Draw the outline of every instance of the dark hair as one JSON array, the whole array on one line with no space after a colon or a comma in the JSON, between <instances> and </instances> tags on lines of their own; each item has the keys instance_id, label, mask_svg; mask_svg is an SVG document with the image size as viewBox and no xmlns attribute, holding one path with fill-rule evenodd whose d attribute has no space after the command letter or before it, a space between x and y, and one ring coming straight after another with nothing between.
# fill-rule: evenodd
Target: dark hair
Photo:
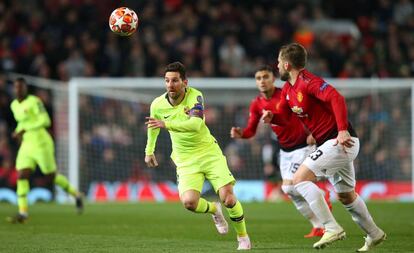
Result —
<instances>
[{"instance_id":1,"label":"dark hair","mask_svg":"<svg viewBox=\"0 0 414 253\"><path fill-rule=\"evenodd\" d=\"M301 44L297 43L293 43L282 46L280 50L280 55L283 60L285 60L291 64L293 68L298 69L304 68L306 64L307 60L307 52L306 50Z\"/></svg>"},{"instance_id":2,"label":"dark hair","mask_svg":"<svg viewBox=\"0 0 414 253\"><path fill-rule=\"evenodd\" d=\"M19 77L15 79L15 81L26 85L27 84L26 79L22 77Z\"/></svg>"},{"instance_id":3,"label":"dark hair","mask_svg":"<svg viewBox=\"0 0 414 253\"><path fill-rule=\"evenodd\" d=\"M275 68L269 65L262 65L256 69L255 73L256 73L260 71L267 71L273 73L273 75L277 74L275 72Z\"/></svg>"},{"instance_id":4,"label":"dark hair","mask_svg":"<svg viewBox=\"0 0 414 253\"><path fill-rule=\"evenodd\" d=\"M186 71L185 67L182 63L177 61L178 62L174 62L167 65L165 69L165 73L170 72L179 72L180 76L182 80L186 80Z\"/></svg>"}]
</instances>

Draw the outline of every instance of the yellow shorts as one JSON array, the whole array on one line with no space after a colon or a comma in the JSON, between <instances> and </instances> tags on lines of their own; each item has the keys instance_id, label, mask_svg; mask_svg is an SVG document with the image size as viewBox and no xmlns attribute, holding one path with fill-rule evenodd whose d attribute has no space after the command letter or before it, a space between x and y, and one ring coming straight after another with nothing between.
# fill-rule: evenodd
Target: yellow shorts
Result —
<instances>
[{"instance_id":1,"label":"yellow shorts","mask_svg":"<svg viewBox=\"0 0 414 253\"><path fill-rule=\"evenodd\" d=\"M53 141L51 139L46 141L40 144L38 143L25 142L23 141L19 149L16 160L16 169L19 170L26 169L30 169L34 170L37 164L38 165L43 174L49 174L55 172L57 167L55 159L55 153Z\"/></svg>"},{"instance_id":2,"label":"yellow shorts","mask_svg":"<svg viewBox=\"0 0 414 253\"><path fill-rule=\"evenodd\" d=\"M218 144L215 144L202 154L195 154L190 158L179 162L177 158L173 160L177 166L177 176L178 188L180 195L186 191L191 190L195 190L201 193L205 179L209 180L216 193L222 187L230 183L234 185L236 181L229 169L227 163L227 161Z\"/></svg>"}]
</instances>

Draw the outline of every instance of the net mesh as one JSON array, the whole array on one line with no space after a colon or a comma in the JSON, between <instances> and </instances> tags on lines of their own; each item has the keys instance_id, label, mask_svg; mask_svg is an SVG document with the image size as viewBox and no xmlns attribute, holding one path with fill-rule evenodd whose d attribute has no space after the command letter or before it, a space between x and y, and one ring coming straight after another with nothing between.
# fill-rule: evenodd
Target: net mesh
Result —
<instances>
[{"instance_id":1,"label":"net mesh","mask_svg":"<svg viewBox=\"0 0 414 253\"><path fill-rule=\"evenodd\" d=\"M80 185L85 190L91 182L102 181L130 181L149 180L156 181L175 180L176 176L174 166L169 157L171 150L169 135L162 130L157 143L156 155L159 163L159 169L147 169L143 160L146 141L145 117L149 115L149 107L152 99L164 92L163 88L155 89L142 87L130 88L120 88L115 82L113 87L99 88L99 95L85 84L80 91L79 103L80 169ZM369 82L362 82L360 87L340 87L341 92L346 96L349 118L361 139L361 150L355 164L357 179L392 180L401 180L406 181L411 179L411 88L392 89L372 86ZM277 139L268 127L261 124L254 138L247 140L231 140L229 133L232 126L246 126L249 102L258 94L253 82L250 88L239 89L235 86L224 88L198 88L203 92L206 103L205 116L207 125L218 141L227 158L230 168L237 179L279 179L277 155L278 154Z\"/></svg>"}]
</instances>

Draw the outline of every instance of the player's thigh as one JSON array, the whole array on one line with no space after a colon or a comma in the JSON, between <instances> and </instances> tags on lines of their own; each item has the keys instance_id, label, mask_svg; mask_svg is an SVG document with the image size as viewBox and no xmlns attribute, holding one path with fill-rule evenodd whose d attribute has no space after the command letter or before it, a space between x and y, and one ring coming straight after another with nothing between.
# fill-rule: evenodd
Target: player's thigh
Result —
<instances>
[{"instance_id":1,"label":"player's thigh","mask_svg":"<svg viewBox=\"0 0 414 253\"><path fill-rule=\"evenodd\" d=\"M355 188L356 183L355 176L355 171L353 163L353 161L351 161L342 168L339 169L335 174L328 177L329 182L332 184L334 189L336 193L344 193L353 192Z\"/></svg>"},{"instance_id":2,"label":"player's thigh","mask_svg":"<svg viewBox=\"0 0 414 253\"><path fill-rule=\"evenodd\" d=\"M309 146L302 148L298 149L288 152L286 152L282 150L280 152L280 167L281 175L283 180L293 180L293 177L295 173L298 169L300 165L310 153L314 150L313 146Z\"/></svg>"},{"instance_id":3,"label":"player's thigh","mask_svg":"<svg viewBox=\"0 0 414 253\"><path fill-rule=\"evenodd\" d=\"M317 178L321 178L328 177L333 175L340 170L349 168L349 163L353 161L356 157L359 151L359 142L358 138L353 138L354 142L355 142L353 147L344 149L343 145L335 145L337 139L332 139L327 141L319 147L306 158L303 164L313 172Z\"/></svg>"},{"instance_id":4,"label":"player's thigh","mask_svg":"<svg viewBox=\"0 0 414 253\"><path fill-rule=\"evenodd\" d=\"M201 168L207 178L213 187L216 193L217 193L219 189L228 184L234 185L236 181L234 177L229 169L225 156L220 153L213 154L209 154L209 159L201 163Z\"/></svg>"},{"instance_id":5,"label":"player's thigh","mask_svg":"<svg viewBox=\"0 0 414 253\"><path fill-rule=\"evenodd\" d=\"M205 179L205 177L203 173L194 165L197 168L195 168L190 164L189 163L188 167L177 167L177 180L178 188L180 196L185 192L190 190L194 190L199 192L201 193Z\"/></svg>"},{"instance_id":6,"label":"player's thigh","mask_svg":"<svg viewBox=\"0 0 414 253\"><path fill-rule=\"evenodd\" d=\"M36 162L33 156L33 153L35 149L32 145L29 145L23 142L20 147L17 154L16 161L16 168L17 170L30 169L34 170L36 167Z\"/></svg>"},{"instance_id":7,"label":"player's thigh","mask_svg":"<svg viewBox=\"0 0 414 253\"><path fill-rule=\"evenodd\" d=\"M55 155L53 143L47 143L41 147L34 153L34 157L39 167L43 174L50 174L56 172L57 167L55 157Z\"/></svg>"}]
</instances>

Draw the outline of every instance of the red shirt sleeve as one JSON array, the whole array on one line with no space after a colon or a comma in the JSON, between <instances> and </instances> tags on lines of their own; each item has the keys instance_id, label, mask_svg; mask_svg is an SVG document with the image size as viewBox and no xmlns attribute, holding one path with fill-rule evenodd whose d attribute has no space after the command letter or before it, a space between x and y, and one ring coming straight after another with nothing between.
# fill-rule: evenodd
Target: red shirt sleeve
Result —
<instances>
[{"instance_id":1,"label":"red shirt sleeve","mask_svg":"<svg viewBox=\"0 0 414 253\"><path fill-rule=\"evenodd\" d=\"M251 103L249 111L249 117L247 127L243 129L242 139L243 138L250 138L255 135L259 121L261 116L260 112L258 108L257 101L255 100L254 99Z\"/></svg>"},{"instance_id":2,"label":"red shirt sleeve","mask_svg":"<svg viewBox=\"0 0 414 253\"><path fill-rule=\"evenodd\" d=\"M336 122L338 131L346 130L348 129L348 125L347 110L346 103L344 98L337 90L322 79L318 78L314 78L307 86L307 90L309 94L322 101L330 104L333 113L335 117Z\"/></svg>"}]
</instances>

